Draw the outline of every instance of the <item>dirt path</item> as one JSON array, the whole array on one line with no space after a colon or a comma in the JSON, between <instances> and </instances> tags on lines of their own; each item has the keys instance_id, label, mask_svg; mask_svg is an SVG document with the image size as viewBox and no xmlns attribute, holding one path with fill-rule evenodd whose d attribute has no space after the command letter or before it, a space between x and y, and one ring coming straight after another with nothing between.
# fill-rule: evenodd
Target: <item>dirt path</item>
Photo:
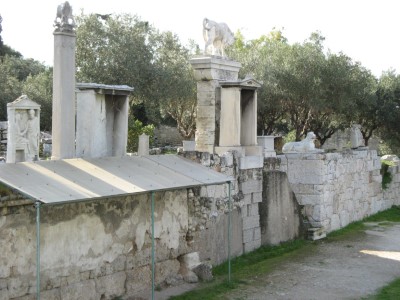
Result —
<instances>
[{"instance_id":1,"label":"dirt path","mask_svg":"<svg viewBox=\"0 0 400 300\"><path fill-rule=\"evenodd\" d=\"M276 270L264 276L258 277L249 285L242 289L235 290L224 298L229 299L294 299L298 300L305 299L359 299L374 293L380 288L400 276L400 223L392 226L377 226L371 223L365 233L354 237L338 241L318 243L314 253L284 263Z\"/></svg>"},{"instance_id":2,"label":"dirt path","mask_svg":"<svg viewBox=\"0 0 400 300\"><path fill-rule=\"evenodd\" d=\"M400 223L386 223L379 225L375 223L368 223L368 229L365 233L354 234L349 237L334 241L324 240L319 241L311 253L307 253L296 255L276 267L275 270L265 275L249 279L247 284L220 298L222 299L237 300L247 299L260 300L306 300L359 299L375 293L380 288L386 285L393 280L400 277ZM181 294L196 287L192 284L185 284L154 293L156 300L167 299L171 296Z\"/></svg>"}]
</instances>

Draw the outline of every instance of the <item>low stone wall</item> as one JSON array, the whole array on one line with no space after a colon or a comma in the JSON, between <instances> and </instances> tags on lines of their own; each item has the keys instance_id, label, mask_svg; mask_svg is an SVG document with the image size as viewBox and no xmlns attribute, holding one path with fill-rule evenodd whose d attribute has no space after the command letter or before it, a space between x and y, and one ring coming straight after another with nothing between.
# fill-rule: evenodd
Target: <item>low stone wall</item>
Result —
<instances>
[{"instance_id":1,"label":"low stone wall","mask_svg":"<svg viewBox=\"0 0 400 300\"><path fill-rule=\"evenodd\" d=\"M164 125L160 125L159 127L155 128L154 133L153 142L153 146L155 147L176 146L182 146L183 137L180 135L177 128L175 127L168 126Z\"/></svg>"},{"instance_id":2,"label":"low stone wall","mask_svg":"<svg viewBox=\"0 0 400 300\"><path fill-rule=\"evenodd\" d=\"M312 227L324 227L327 232L341 228L352 222L391 207L393 201L384 199L381 184L382 178L380 174L380 160L375 150L350 150L338 153L326 153L288 154L279 156L281 163L280 169L288 174L289 181L299 203L304 206L304 212Z\"/></svg>"},{"instance_id":3,"label":"low stone wall","mask_svg":"<svg viewBox=\"0 0 400 300\"><path fill-rule=\"evenodd\" d=\"M41 206L41 235L40 239L41 265L41 299L111 299L122 296L134 296L151 288L151 207L149 194L142 195L50 206L45 205ZM208 260L213 264L218 264L227 259L228 241L227 237L228 227L228 184L155 193L155 223L156 261L155 280L157 285L166 285L176 282L182 281L180 258L185 254L200 251L201 260ZM0 299L35 299L36 289L36 233L35 224L36 210L30 201L22 200L2 199L0 203ZM232 255L242 255L242 225L241 216L237 209L232 211L231 221L232 231Z\"/></svg>"}]
</instances>

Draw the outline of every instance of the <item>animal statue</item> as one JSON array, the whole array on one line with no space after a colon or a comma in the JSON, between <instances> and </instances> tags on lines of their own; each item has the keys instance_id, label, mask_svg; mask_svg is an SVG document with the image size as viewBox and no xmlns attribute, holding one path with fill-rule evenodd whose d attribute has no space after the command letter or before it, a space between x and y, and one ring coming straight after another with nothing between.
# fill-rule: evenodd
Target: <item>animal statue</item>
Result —
<instances>
[{"instance_id":1,"label":"animal statue","mask_svg":"<svg viewBox=\"0 0 400 300\"><path fill-rule=\"evenodd\" d=\"M72 13L72 8L68 1L66 1L66 2L59 5L58 4L56 18L54 22L56 26L56 27L61 28L69 25L69 26L73 27L75 26L75 22Z\"/></svg>"},{"instance_id":2,"label":"animal statue","mask_svg":"<svg viewBox=\"0 0 400 300\"><path fill-rule=\"evenodd\" d=\"M217 55L225 57L225 48L230 45L234 43L234 36L232 32L229 28L226 23L218 23L209 19L205 18L203 21L203 35L205 42L205 48L204 53L206 54Z\"/></svg>"},{"instance_id":3,"label":"animal statue","mask_svg":"<svg viewBox=\"0 0 400 300\"><path fill-rule=\"evenodd\" d=\"M282 149L283 154L284 153L291 152L300 152L298 153L311 152L316 151L314 142L316 138L316 135L312 132L308 132L305 139L301 141L297 142L289 142L285 144L284 145Z\"/></svg>"}]
</instances>

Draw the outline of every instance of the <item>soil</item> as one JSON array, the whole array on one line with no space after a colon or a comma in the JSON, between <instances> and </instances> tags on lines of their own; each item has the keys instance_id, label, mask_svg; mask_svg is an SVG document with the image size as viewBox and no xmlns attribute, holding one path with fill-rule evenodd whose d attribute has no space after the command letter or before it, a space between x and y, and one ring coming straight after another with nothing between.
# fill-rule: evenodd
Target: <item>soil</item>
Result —
<instances>
[{"instance_id":1,"label":"soil","mask_svg":"<svg viewBox=\"0 0 400 300\"><path fill-rule=\"evenodd\" d=\"M252 299L303 300L322 299L326 300L333 299L360 299L375 293L381 288L400 276L400 223L367 223L368 227L365 232L336 240L323 240L318 242L312 252L295 256L280 264L270 273L253 278L249 278L248 283L224 296L223 299ZM196 286L186 284L155 293L155 299L167 299L171 296L180 294Z\"/></svg>"}]
</instances>

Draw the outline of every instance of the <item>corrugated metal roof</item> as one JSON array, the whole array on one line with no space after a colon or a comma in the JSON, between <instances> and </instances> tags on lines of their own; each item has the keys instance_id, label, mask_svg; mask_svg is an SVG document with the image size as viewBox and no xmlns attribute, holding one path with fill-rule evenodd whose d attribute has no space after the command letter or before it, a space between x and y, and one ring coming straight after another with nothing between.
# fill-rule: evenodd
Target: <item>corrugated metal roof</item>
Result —
<instances>
[{"instance_id":1,"label":"corrugated metal roof","mask_svg":"<svg viewBox=\"0 0 400 300\"><path fill-rule=\"evenodd\" d=\"M91 159L84 159L80 158L49 161L28 162L0 165L0 181L30 198L46 204L52 204L93 199L142 193L213 184L221 184L232 180L232 178L209 169L191 161L175 155L161 155L157 156L137 156L111 157Z\"/></svg>"}]
</instances>

